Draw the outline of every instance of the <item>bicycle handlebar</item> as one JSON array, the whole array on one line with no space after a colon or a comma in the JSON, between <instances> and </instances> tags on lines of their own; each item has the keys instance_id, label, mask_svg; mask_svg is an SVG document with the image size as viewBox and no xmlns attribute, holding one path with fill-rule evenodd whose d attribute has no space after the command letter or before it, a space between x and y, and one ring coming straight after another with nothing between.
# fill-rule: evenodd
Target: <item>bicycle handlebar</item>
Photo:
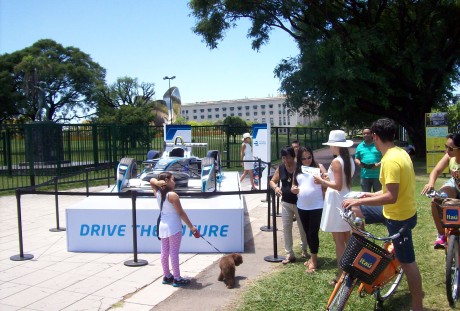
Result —
<instances>
[{"instance_id":1,"label":"bicycle handlebar","mask_svg":"<svg viewBox=\"0 0 460 311\"><path fill-rule=\"evenodd\" d=\"M360 217L356 217L353 211L350 209L343 210L342 208L338 207L337 208L339 211L342 218L343 219L349 224L352 229L358 232L365 237L380 241L389 241L397 238L406 230L406 226L404 226L395 234L390 236L384 237L378 237L367 231L363 229L362 228L363 221Z\"/></svg>"},{"instance_id":2,"label":"bicycle handlebar","mask_svg":"<svg viewBox=\"0 0 460 311\"><path fill-rule=\"evenodd\" d=\"M430 198L437 199L439 199L443 200L449 197L448 196L446 193L437 191L433 189L432 190L426 193L425 195Z\"/></svg>"}]
</instances>

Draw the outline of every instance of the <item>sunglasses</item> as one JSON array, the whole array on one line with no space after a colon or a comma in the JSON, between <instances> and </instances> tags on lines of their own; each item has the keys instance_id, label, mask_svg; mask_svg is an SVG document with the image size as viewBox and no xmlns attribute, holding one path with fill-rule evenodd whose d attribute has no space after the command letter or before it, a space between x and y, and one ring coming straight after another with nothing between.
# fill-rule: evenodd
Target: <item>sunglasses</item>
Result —
<instances>
[{"instance_id":1,"label":"sunglasses","mask_svg":"<svg viewBox=\"0 0 460 311\"><path fill-rule=\"evenodd\" d=\"M445 145L446 150L450 151L451 152L454 150L460 149L460 147L452 147Z\"/></svg>"},{"instance_id":2,"label":"sunglasses","mask_svg":"<svg viewBox=\"0 0 460 311\"><path fill-rule=\"evenodd\" d=\"M301 157L301 160L308 160L312 159L312 156L309 156L305 157Z\"/></svg>"}]
</instances>

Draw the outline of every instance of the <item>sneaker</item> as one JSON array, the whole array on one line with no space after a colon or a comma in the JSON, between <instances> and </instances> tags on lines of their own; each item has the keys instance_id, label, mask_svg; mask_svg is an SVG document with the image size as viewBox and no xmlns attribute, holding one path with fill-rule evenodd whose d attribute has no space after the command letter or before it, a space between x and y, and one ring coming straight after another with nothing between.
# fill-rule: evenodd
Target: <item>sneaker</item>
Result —
<instances>
[{"instance_id":1,"label":"sneaker","mask_svg":"<svg viewBox=\"0 0 460 311\"><path fill-rule=\"evenodd\" d=\"M434 244L434 249L445 249L446 242L446 238L443 234L442 236L438 237Z\"/></svg>"},{"instance_id":2,"label":"sneaker","mask_svg":"<svg viewBox=\"0 0 460 311\"><path fill-rule=\"evenodd\" d=\"M162 284L171 285L173 284L174 279L173 275L168 276L170 277L163 277L163 279Z\"/></svg>"},{"instance_id":3,"label":"sneaker","mask_svg":"<svg viewBox=\"0 0 460 311\"><path fill-rule=\"evenodd\" d=\"M190 281L191 280L182 278L178 280L174 279L173 284L174 287L179 287L186 286L190 284Z\"/></svg>"}]
</instances>

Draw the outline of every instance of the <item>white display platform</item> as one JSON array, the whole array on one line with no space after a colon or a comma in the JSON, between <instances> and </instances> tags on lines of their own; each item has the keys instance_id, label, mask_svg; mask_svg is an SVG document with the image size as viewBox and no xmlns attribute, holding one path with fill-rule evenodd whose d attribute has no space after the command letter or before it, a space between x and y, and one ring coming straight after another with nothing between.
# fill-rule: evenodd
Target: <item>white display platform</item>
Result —
<instances>
[{"instance_id":1,"label":"white display platform","mask_svg":"<svg viewBox=\"0 0 460 311\"><path fill-rule=\"evenodd\" d=\"M107 196L92 196L66 209L67 251L78 252L133 252L132 219L132 199ZM244 209L242 195L217 195L209 198L181 198L182 206L192 222L199 230L203 237L222 252L244 252ZM138 252L160 252L160 241L156 236L156 222L158 217L159 209L156 198L152 197L138 197L136 201L137 217L137 240ZM183 224L183 235L180 252L213 253L218 252L202 238L197 239L193 237L189 229ZM227 172L218 191L239 191L239 186L238 172ZM188 185L200 188L200 180L190 180Z\"/></svg>"}]
</instances>

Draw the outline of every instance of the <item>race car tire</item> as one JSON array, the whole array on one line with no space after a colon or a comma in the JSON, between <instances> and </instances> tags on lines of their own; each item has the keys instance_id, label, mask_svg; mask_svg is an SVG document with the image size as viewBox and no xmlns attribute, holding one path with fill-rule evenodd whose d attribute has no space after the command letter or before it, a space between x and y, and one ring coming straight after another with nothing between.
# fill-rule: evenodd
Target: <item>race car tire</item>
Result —
<instances>
[{"instance_id":1,"label":"race car tire","mask_svg":"<svg viewBox=\"0 0 460 311\"><path fill-rule=\"evenodd\" d=\"M123 165L127 167L126 172L118 172L118 179L121 180L122 180L124 176L125 179L136 178L137 176L137 163L135 159L133 158L122 158L120 161L120 165Z\"/></svg>"}]
</instances>

